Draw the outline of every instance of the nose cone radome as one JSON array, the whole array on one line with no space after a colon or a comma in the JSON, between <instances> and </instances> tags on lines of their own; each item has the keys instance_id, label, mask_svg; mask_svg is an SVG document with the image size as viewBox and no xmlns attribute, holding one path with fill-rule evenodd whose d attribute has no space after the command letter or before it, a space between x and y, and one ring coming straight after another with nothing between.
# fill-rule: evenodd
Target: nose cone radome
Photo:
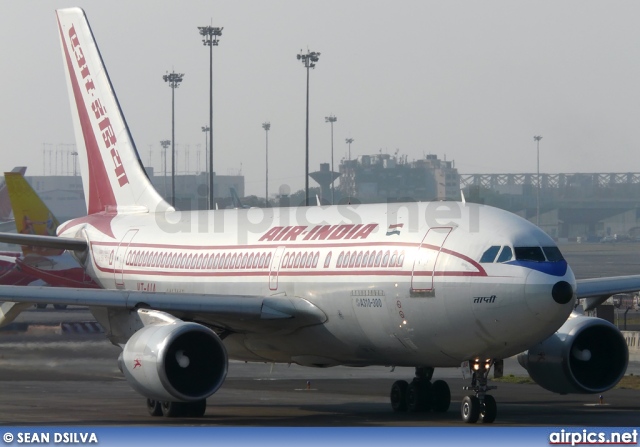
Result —
<instances>
[{"instance_id":1,"label":"nose cone radome","mask_svg":"<svg viewBox=\"0 0 640 447\"><path fill-rule=\"evenodd\" d=\"M573 299L574 289L567 281L561 280L563 281L559 281L553 285L551 293L553 300L562 305L569 303Z\"/></svg>"},{"instance_id":2,"label":"nose cone radome","mask_svg":"<svg viewBox=\"0 0 640 447\"><path fill-rule=\"evenodd\" d=\"M568 271L563 277L558 277L534 271L528 275L525 290L525 297L527 306L537 319L544 322L553 323L557 323L558 327L564 322L574 308L576 284L572 272Z\"/></svg>"}]
</instances>

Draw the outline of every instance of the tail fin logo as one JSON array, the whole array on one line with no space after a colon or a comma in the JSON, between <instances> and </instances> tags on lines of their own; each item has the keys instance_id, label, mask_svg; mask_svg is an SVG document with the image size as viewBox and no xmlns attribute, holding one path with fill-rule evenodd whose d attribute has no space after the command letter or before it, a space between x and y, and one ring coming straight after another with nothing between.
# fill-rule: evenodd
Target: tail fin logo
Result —
<instances>
[{"instance_id":1,"label":"tail fin logo","mask_svg":"<svg viewBox=\"0 0 640 447\"><path fill-rule=\"evenodd\" d=\"M114 172L120 186L121 187L129 183L127 176L116 147L117 140L106 109L101 103L100 98L96 98L91 104L91 110L92 110L106 148L110 150L110 154L114 165ZM79 40L75 27L71 26L68 33L74 55L87 92L93 99L96 95L96 89Z\"/></svg>"}]
</instances>

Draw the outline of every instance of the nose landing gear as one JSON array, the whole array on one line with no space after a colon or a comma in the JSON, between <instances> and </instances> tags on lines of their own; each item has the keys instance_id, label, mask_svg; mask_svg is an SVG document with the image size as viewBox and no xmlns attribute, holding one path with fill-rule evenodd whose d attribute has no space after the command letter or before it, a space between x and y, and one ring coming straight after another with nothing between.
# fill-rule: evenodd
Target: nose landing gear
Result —
<instances>
[{"instance_id":1,"label":"nose landing gear","mask_svg":"<svg viewBox=\"0 0 640 447\"><path fill-rule=\"evenodd\" d=\"M401 380L395 382L391 389L390 398L392 407L394 411L399 412L407 411L414 412L425 412L429 411L440 412L445 412L449 409L451 397L449 386L445 381L437 380L432 383L431 380L434 369L430 367L415 367L415 376L411 383Z\"/></svg>"},{"instance_id":2,"label":"nose landing gear","mask_svg":"<svg viewBox=\"0 0 640 447\"><path fill-rule=\"evenodd\" d=\"M470 364L472 376L471 386L462 388L466 390L474 391L475 395L468 395L463 398L461 405L461 416L464 423L475 423L479 420L484 423L493 423L497 415L497 405L494 397L485 393L498 387L494 386L488 386L487 383L489 372L495 361L489 359L482 363L479 359L474 359Z\"/></svg>"}]
</instances>

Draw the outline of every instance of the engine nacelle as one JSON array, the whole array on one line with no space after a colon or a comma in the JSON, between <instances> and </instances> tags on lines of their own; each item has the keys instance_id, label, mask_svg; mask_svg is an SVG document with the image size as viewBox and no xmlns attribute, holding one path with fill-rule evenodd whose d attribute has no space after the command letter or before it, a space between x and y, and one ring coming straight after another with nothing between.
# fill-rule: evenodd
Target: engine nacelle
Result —
<instances>
[{"instance_id":1,"label":"engine nacelle","mask_svg":"<svg viewBox=\"0 0 640 447\"><path fill-rule=\"evenodd\" d=\"M612 324L603 319L579 315L570 317L556 333L541 343L518 355L518 361L526 369L533 380L547 390L561 394L576 393L600 393L610 389L618 383L625 373L628 362L628 348L620 331Z\"/></svg>"},{"instance_id":2,"label":"engine nacelle","mask_svg":"<svg viewBox=\"0 0 640 447\"><path fill-rule=\"evenodd\" d=\"M145 397L157 400L189 402L205 399L217 391L224 381L228 367L228 359L225 347L219 337L210 329L199 324L179 321L170 324L146 326L136 332L127 342L119 358L119 367L132 387Z\"/></svg>"}]
</instances>

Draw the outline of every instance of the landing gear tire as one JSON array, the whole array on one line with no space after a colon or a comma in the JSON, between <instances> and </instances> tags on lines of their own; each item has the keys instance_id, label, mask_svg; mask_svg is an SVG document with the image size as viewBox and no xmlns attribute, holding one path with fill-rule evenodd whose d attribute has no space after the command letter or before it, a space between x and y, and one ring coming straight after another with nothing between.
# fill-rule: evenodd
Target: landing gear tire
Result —
<instances>
[{"instance_id":1,"label":"landing gear tire","mask_svg":"<svg viewBox=\"0 0 640 447\"><path fill-rule=\"evenodd\" d=\"M179 417L186 416L187 410L185 403L179 402L171 402L165 401L161 403L162 415L165 417Z\"/></svg>"},{"instance_id":2,"label":"landing gear tire","mask_svg":"<svg viewBox=\"0 0 640 447\"><path fill-rule=\"evenodd\" d=\"M404 412L408 410L407 401L407 392L409 385L406 381L402 380L397 380L392 386L390 394L390 399L392 408L394 412Z\"/></svg>"},{"instance_id":3,"label":"landing gear tire","mask_svg":"<svg viewBox=\"0 0 640 447\"><path fill-rule=\"evenodd\" d=\"M478 421L480 414L481 406L480 402L478 398L474 396L465 396L462 401L461 406L461 415L463 422L468 423L475 423Z\"/></svg>"},{"instance_id":4,"label":"landing gear tire","mask_svg":"<svg viewBox=\"0 0 640 447\"><path fill-rule=\"evenodd\" d=\"M497 405L494 397L490 395L485 395L484 400L481 406L480 419L482 423L492 423L495 421L497 414Z\"/></svg>"},{"instance_id":5,"label":"landing gear tire","mask_svg":"<svg viewBox=\"0 0 640 447\"><path fill-rule=\"evenodd\" d=\"M431 408L431 383L426 380L415 380L408 386L407 393L407 397L406 399L408 410L412 412L420 412L429 411Z\"/></svg>"},{"instance_id":6,"label":"landing gear tire","mask_svg":"<svg viewBox=\"0 0 640 447\"><path fill-rule=\"evenodd\" d=\"M162 409L162 405L160 401L155 400L151 399L147 399L147 409L150 415L154 417L160 416L163 414Z\"/></svg>"},{"instance_id":7,"label":"landing gear tire","mask_svg":"<svg viewBox=\"0 0 640 447\"><path fill-rule=\"evenodd\" d=\"M187 416L196 417L203 417L206 411L207 406L206 399L203 399L198 401L186 404L187 406Z\"/></svg>"},{"instance_id":8,"label":"landing gear tire","mask_svg":"<svg viewBox=\"0 0 640 447\"><path fill-rule=\"evenodd\" d=\"M206 398L198 401L185 403L186 402L161 402L161 412L164 417L201 417L205 414L207 405L206 402ZM149 407L149 399L147 404Z\"/></svg>"},{"instance_id":9,"label":"landing gear tire","mask_svg":"<svg viewBox=\"0 0 640 447\"><path fill-rule=\"evenodd\" d=\"M432 407L432 411L441 413L447 412L450 406L451 398L450 388L446 382L442 380L437 380L432 384L430 392L431 394Z\"/></svg>"}]
</instances>

